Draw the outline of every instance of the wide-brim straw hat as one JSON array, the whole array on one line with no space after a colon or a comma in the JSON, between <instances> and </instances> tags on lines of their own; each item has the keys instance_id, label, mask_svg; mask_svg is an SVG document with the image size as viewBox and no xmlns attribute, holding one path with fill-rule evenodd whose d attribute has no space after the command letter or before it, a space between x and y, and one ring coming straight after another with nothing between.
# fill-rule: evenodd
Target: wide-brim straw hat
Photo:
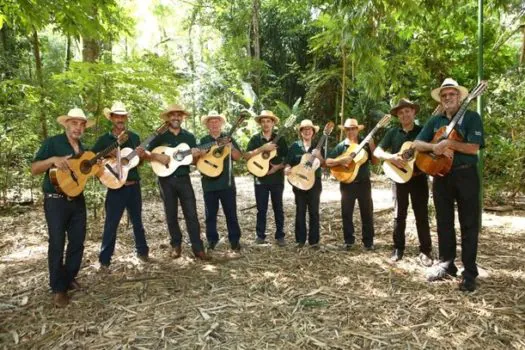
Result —
<instances>
[{"instance_id":1,"label":"wide-brim straw hat","mask_svg":"<svg viewBox=\"0 0 525 350\"><path fill-rule=\"evenodd\" d=\"M114 102L111 108L112 109L106 108L104 108L103 113L105 117L109 120L111 120L111 114L123 116L128 116L129 114L123 102L117 101L118 102Z\"/></svg>"},{"instance_id":2,"label":"wide-brim straw hat","mask_svg":"<svg viewBox=\"0 0 525 350\"><path fill-rule=\"evenodd\" d=\"M279 123L279 119L272 111L268 110L263 110L259 115L254 118L254 120L258 123L260 123L261 119L264 118L268 118L273 120L275 124Z\"/></svg>"},{"instance_id":3,"label":"wide-brim straw hat","mask_svg":"<svg viewBox=\"0 0 525 350\"><path fill-rule=\"evenodd\" d=\"M390 114L396 116L399 109L406 108L404 107L409 107L414 109L416 114L420 111L420 106L406 98L401 98L396 106L395 106L390 110Z\"/></svg>"},{"instance_id":4,"label":"wide-brim straw hat","mask_svg":"<svg viewBox=\"0 0 525 350\"><path fill-rule=\"evenodd\" d=\"M320 127L316 125L314 125L312 121L309 119L305 119L301 121L301 123L296 126L297 131L300 132L302 128L308 127L313 128L316 134L319 131Z\"/></svg>"},{"instance_id":5,"label":"wide-brim straw hat","mask_svg":"<svg viewBox=\"0 0 525 350\"><path fill-rule=\"evenodd\" d=\"M460 92L460 100L464 100L468 95L468 89L465 87L458 84L454 79L450 78L446 78L443 82L440 87L432 90L431 94L432 98L438 102L441 102L440 97L440 93L442 89L449 88L453 88Z\"/></svg>"},{"instance_id":6,"label":"wide-brim straw hat","mask_svg":"<svg viewBox=\"0 0 525 350\"><path fill-rule=\"evenodd\" d=\"M226 117L223 115L217 112L212 110L213 111L209 111L207 115L205 115L201 116L201 124L206 125L206 124L209 119L218 118L222 120L224 124L225 122L226 124Z\"/></svg>"},{"instance_id":7,"label":"wide-brim straw hat","mask_svg":"<svg viewBox=\"0 0 525 350\"><path fill-rule=\"evenodd\" d=\"M168 120L168 114L172 112L182 112L185 116L189 116L190 114L189 112L185 110L183 106L177 104L173 104L166 108L160 115L160 117L164 120Z\"/></svg>"},{"instance_id":8,"label":"wide-brim straw hat","mask_svg":"<svg viewBox=\"0 0 525 350\"><path fill-rule=\"evenodd\" d=\"M345 121L343 126L339 125L339 129L346 129L355 127L359 129L357 130L360 131L364 129L364 125L358 123L357 119L351 118L347 118Z\"/></svg>"},{"instance_id":9,"label":"wide-brim straw hat","mask_svg":"<svg viewBox=\"0 0 525 350\"><path fill-rule=\"evenodd\" d=\"M86 128L88 128L94 125L96 121L92 120L88 120L88 119L85 115L82 109L78 108L72 108L74 109L70 109L67 115L63 115L58 117L57 120L58 123L65 127L66 126L66 122L71 119L76 119L86 121Z\"/></svg>"}]
</instances>

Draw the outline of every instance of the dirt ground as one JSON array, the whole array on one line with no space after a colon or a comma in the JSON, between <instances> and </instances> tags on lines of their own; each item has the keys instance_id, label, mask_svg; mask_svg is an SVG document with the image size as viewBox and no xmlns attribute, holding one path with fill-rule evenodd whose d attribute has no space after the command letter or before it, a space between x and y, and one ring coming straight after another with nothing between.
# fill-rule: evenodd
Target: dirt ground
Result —
<instances>
[{"instance_id":1,"label":"dirt ground","mask_svg":"<svg viewBox=\"0 0 525 350\"><path fill-rule=\"evenodd\" d=\"M242 232L243 251L239 257L229 253L227 241L221 241L212 261L205 263L193 260L189 246L184 246L182 259L173 260L168 257L168 235L160 199L154 198L144 203L144 219L152 262L143 264L135 257L131 228L124 217L118 233L117 247L109 274L98 272L97 263L103 219L90 214L83 265L78 277L83 289L72 293L72 302L66 309L54 309L48 285L47 260L47 232L41 204L15 209L0 216L0 277L4 281L0 286L0 348L122 348L145 349L167 348L188 349L272 349L441 348L525 349L525 218L522 211L500 214L484 213L478 258L481 273L476 293L464 294L457 290L458 279L428 284L424 277L424 270L416 261L418 250L414 219L410 210L407 225L407 248L404 259L396 264L390 263L392 225L393 221L391 195L388 183L375 181L373 193L375 211L376 249L367 253L358 243L350 252L342 251L342 234L338 184L332 181L324 181L321 208L321 250L295 248L293 241L295 206L290 185L285 188L286 233L289 244L283 249L274 244L253 246L256 210L251 177L237 178L239 215ZM201 224L204 229L203 201L198 178L194 178ZM273 215L270 208L268 220L269 243L273 243ZM437 246L435 221L432 216L431 224L434 252ZM218 223L222 237L226 236L225 220L221 214ZM359 213L356 209L355 219L358 242L361 236Z\"/></svg>"}]
</instances>

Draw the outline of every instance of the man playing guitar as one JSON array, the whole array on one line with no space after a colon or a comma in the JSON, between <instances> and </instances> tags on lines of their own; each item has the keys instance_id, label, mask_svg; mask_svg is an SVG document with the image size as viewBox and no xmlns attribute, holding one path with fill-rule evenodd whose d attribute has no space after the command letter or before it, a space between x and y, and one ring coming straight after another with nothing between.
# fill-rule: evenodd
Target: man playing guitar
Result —
<instances>
[{"instance_id":1,"label":"man playing guitar","mask_svg":"<svg viewBox=\"0 0 525 350\"><path fill-rule=\"evenodd\" d=\"M427 276L430 281L441 279L448 275L455 276L458 270L454 263L456 255L456 240L454 224L454 203L457 202L461 234L462 262L464 266L463 277L459 287L463 291L471 292L477 288L475 280L478 274L476 262L480 219L480 210L479 199L480 183L476 165L478 161L477 151L485 146L482 121L478 113L467 110L460 122L456 125L456 129L463 141L453 140L447 138L435 143L430 143L437 131L442 127L447 125L460 108L462 100L468 95L468 90L451 78L447 78L440 87L433 90L431 96L442 105L444 113L431 117L416 138L414 145L419 152L432 152L436 155L444 154L453 159L451 171L443 176L435 176L433 184L433 194L436 213L440 262L431 268Z\"/></svg>"},{"instance_id":2,"label":"man playing guitar","mask_svg":"<svg viewBox=\"0 0 525 350\"><path fill-rule=\"evenodd\" d=\"M376 164L379 161L374 157L369 156L367 161L361 166L355 179L350 183L340 183L341 199L341 213L343 221L343 226L345 245L345 250L350 250L355 242L354 232L353 215L356 200L358 201L361 215L362 227L362 242L366 250L373 250L374 231L373 214L373 204L371 190L370 173L368 163ZM330 152L326 161L326 166L331 167L348 164L354 160L352 156L335 159L340 155L344 153L351 144L356 144L361 141L358 136L360 130L364 129L364 125L359 125L356 119L348 119L345 122L343 126L346 136L345 140L341 142ZM367 146L361 150L371 155L375 147L372 137Z\"/></svg>"},{"instance_id":3,"label":"man playing guitar","mask_svg":"<svg viewBox=\"0 0 525 350\"><path fill-rule=\"evenodd\" d=\"M170 175L166 177L158 177L160 193L163 200L168 229L170 236L171 254L172 259L181 257L182 234L178 220L178 203L180 202L192 248L194 254L197 259L205 260L209 260L209 256L205 254L202 240L201 239L201 233L196 206L196 199L189 175L190 172L189 165L184 165L179 167ZM169 130L156 138L148 145L148 149L151 150L160 145L175 147L184 142L191 147L194 160L199 156L200 152L196 147L196 139L194 135L180 126L189 113L180 105L171 105L166 110L161 113L161 117L164 121L169 122ZM148 152L139 147L136 152L145 159L149 161L156 161L166 165L170 162L170 157L164 154Z\"/></svg>"},{"instance_id":4,"label":"man playing guitar","mask_svg":"<svg viewBox=\"0 0 525 350\"><path fill-rule=\"evenodd\" d=\"M420 253L418 257L421 264L428 267L432 265L431 252L432 247L430 233L428 215L428 202L429 196L427 175L417 170L407 183L392 182L395 207L395 214L393 236L394 248L391 259L394 262L402 259L405 248L405 233L407 212L410 196L415 217L418 236L420 244L419 249ZM390 110L390 114L398 117L401 126L391 127L380 142L374 152L374 156L381 160L388 160L395 166L403 168L408 162L398 153L405 142L414 140L422 128L413 122L420 106L403 97L396 106Z\"/></svg>"},{"instance_id":5,"label":"man playing guitar","mask_svg":"<svg viewBox=\"0 0 525 350\"><path fill-rule=\"evenodd\" d=\"M49 169L55 167L64 170L70 169L67 161L71 156L80 154L85 150L80 140L86 128L93 125L93 121L88 121L82 110L78 108L73 108L65 115L57 118L58 123L65 127L65 133L50 137L44 140L31 165L31 175L37 175L45 173L43 184L44 202L44 210L49 233L48 248L48 264L50 284L53 294L53 300L56 307L66 307L69 302L68 289L79 289L80 285L75 280L81 265L83 254L86 229L86 207L83 194L72 198L58 192L51 183L49 176ZM68 242L64 264L64 247L67 236Z\"/></svg>"},{"instance_id":6,"label":"man playing guitar","mask_svg":"<svg viewBox=\"0 0 525 350\"><path fill-rule=\"evenodd\" d=\"M255 188L255 196L257 208L256 239L256 244L265 244L266 219L268 206L268 198L271 197L276 226L275 239L279 246L284 246L285 244L283 201L284 181L284 160L287 154L288 148L285 138L279 138L278 144L272 142L277 136L273 129L279 119L272 111L264 110L254 119L261 125L261 132L253 136L248 143L247 150L244 154L244 158L247 160L261 153L277 150L277 156L271 159L269 171L262 177L258 177L254 176Z\"/></svg>"}]
</instances>

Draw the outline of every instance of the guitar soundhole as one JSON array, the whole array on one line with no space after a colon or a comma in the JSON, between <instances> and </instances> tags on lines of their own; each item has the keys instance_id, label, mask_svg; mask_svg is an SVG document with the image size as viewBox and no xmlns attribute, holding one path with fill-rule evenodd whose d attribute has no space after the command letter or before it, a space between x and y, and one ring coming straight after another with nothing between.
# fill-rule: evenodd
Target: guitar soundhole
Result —
<instances>
[{"instance_id":1,"label":"guitar soundhole","mask_svg":"<svg viewBox=\"0 0 525 350\"><path fill-rule=\"evenodd\" d=\"M129 160L127 158L123 158L122 160L121 158L121 164L123 165L127 165L129 164Z\"/></svg>"},{"instance_id":2,"label":"guitar soundhole","mask_svg":"<svg viewBox=\"0 0 525 350\"><path fill-rule=\"evenodd\" d=\"M87 160L83 160L81 163L79 168L80 168L81 173L86 174L88 174L91 170L92 166L91 166L89 161Z\"/></svg>"},{"instance_id":3,"label":"guitar soundhole","mask_svg":"<svg viewBox=\"0 0 525 350\"><path fill-rule=\"evenodd\" d=\"M213 153L214 157L218 158L222 156L222 149L216 149Z\"/></svg>"},{"instance_id":4,"label":"guitar soundhole","mask_svg":"<svg viewBox=\"0 0 525 350\"><path fill-rule=\"evenodd\" d=\"M406 161L411 161L414 156L414 152L413 148L402 153L402 159Z\"/></svg>"},{"instance_id":5,"label":"guitar soundhole","mask_svg":"<svg viewBox=\"0 0 525 350\"><path fill-rule=\"evenodd\" d=\"M183 160L184 158L184 156L179 153L176 153L174 156L175 160L179 162Z\"/></svg>"},{"instance_id":6,"label":"guitar soundhole","mask_svg":"<svg viewBox=\"0 0 525 350\"><path fill-rule=\"evenodd\" d=\"M268 152L263 152L262 154L262 158L264 159L268 159L270 155L270 153Z\"/></svg>"}]
</instances>

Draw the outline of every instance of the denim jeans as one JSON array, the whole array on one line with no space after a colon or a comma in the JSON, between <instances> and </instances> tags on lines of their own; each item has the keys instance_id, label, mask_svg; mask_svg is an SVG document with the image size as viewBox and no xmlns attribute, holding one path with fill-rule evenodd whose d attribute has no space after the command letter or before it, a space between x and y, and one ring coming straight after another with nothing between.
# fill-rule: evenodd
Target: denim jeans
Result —
<instances>
[{"instance_id":1,"label":"denim jeans","mask_svg":"<svg viewBox=\"0 0 525 350\"><path fill-rule=\"evenodd\" d=\"M219 239L219 235L217 231L217 217L219 205L219 201L221 203L226 220L228 232L228 237L230 244L235 244L239 242L241 236L241 232L237 216L236 193L236 187L231 187L223 190L204 192L205 212L206 220L206 235L208 242L212 242L216 243Z\"/></svg>"},{"instance_id":2,"label":"denim jeans","mask_svg":"<svg viewBox=\"0 0 525 350\"><path fill-rule=\"evenodd\" d=\"M284 224L283 201L284 184L255 184L255 194L257 209L256 236L262 239L265 239L266 225L268 205L268 199L271 198L275 221L276 228L275 239L284 238L285 234L283 230Z\"/></svg>"},{"instance_id":3,"label":"denim jeans","mask_svg":"<svg viewBox=\"0 0 525 350\"><path fill-rule=\"evenodd\" d=\"M149 249L146 241L145 232L142 220L142 207L141 188L139 183L122 187L118 189L108 189L105 202L106 217L102 239L101 250L99 256L99 260L102 265L109 266L115 247L118 227L125 209L127 209L128 214L133 227L133 232L135 243L136 251L138 255L144 256L148 255Z\"/></svg>"},{"instance_id":4,"label":"denim jeans","mask_svg":"<svg viewBox=\"0 0 525 350\"><path fill-rule=\"evenodd\" d=\"M187 175L178 177L173 175L163 178L159 178L160 195L163 200L168 229L170 236L170 245L175 248L182 245L182 234L178 219L178 203L180 202L186 226L192 247L193 252L196 253L203 251L203 243L201 239L201 233L196 206L196 200L190 177Z\"/></svg>"},{"instance_id":5,"label":"denim jeans","mask_svg":"<svg viewBox=\"0 0 525 350\"><path fill-rule=\"evenodd\" d=\"M82 195L70 201L65 198L44 198L44 210L48 228L49 239L48 243L48 266L50 277L50 286L53 292L65 292L80 270L83 254L86 229L86 209L84 197ZM64 259L64 248L67 234L67 241L68 241Z\"/></svg>"}]
</instances>

